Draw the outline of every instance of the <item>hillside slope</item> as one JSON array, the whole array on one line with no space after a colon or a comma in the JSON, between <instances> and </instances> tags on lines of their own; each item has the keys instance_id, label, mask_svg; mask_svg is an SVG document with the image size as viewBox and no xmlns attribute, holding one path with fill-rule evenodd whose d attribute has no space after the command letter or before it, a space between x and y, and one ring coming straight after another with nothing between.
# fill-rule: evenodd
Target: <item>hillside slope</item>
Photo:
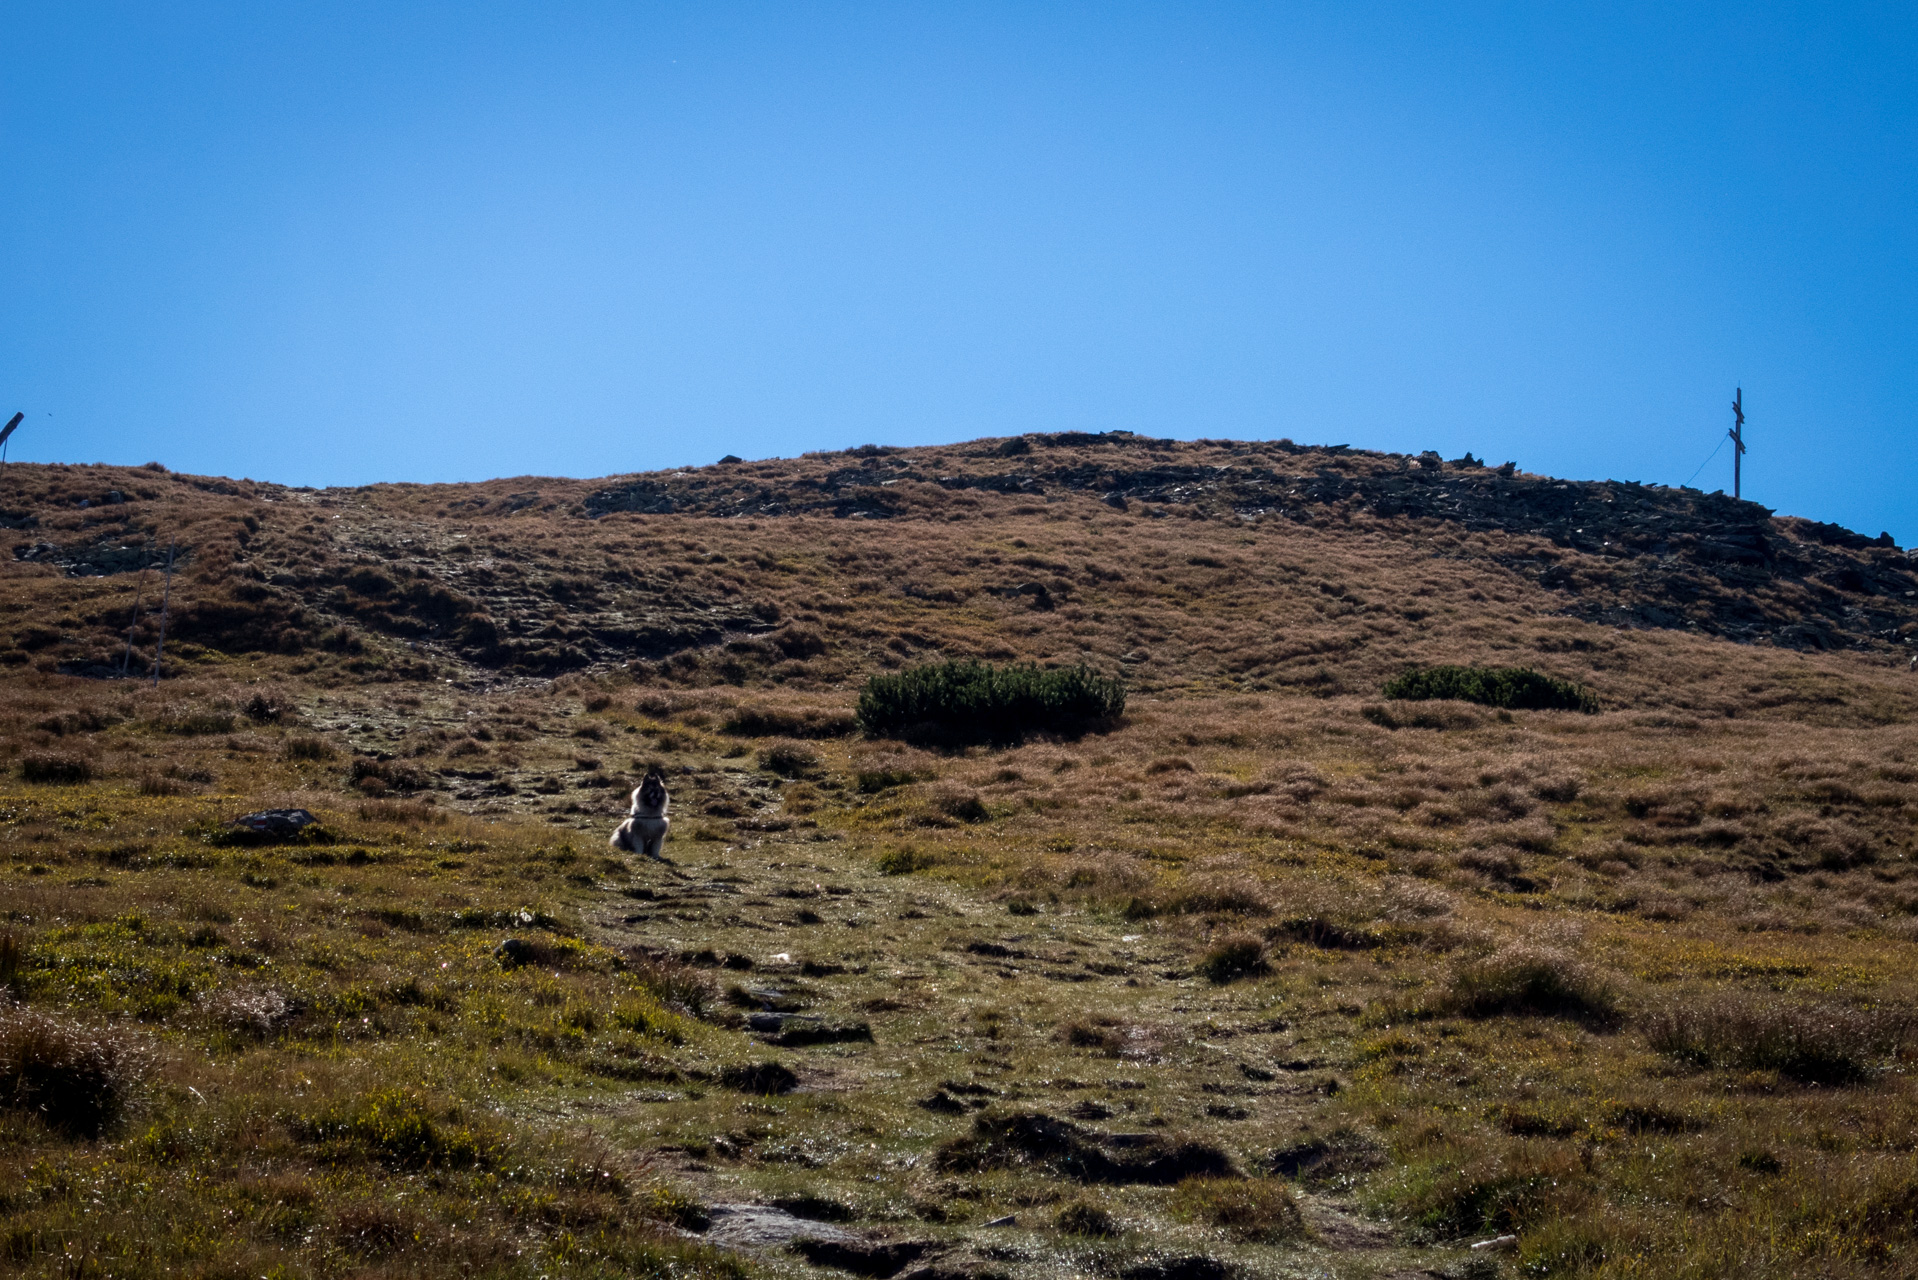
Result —
<instances>
[{"instance_id":1,"label":"hillside slope","mask_svg":"<svg viewBox=\"0 0 1918 1280\"><path fill-rule=\"evenodd\" d=\"M950 448L878 449L592 482L542 480L310 491L141 470L16 465L8 470L0 520L16 531L10 580L37 598L16 612L0 658L79 672L119 665L136 576L177 539L186 558L174 635L199 650L296 653L354 644L353 632L404 642L408 652L491 670L549 675L596 665L665 660L730 643L749 670L764 671L820 637L970 651L1114 663L1131 650L1112 613L1204 610L1288 631L1285 639L1235 635L1227 646L1196 646L1183 667L1187 677L1322 683L1297 650L1334 643L1389 656L1390 615L1416 630L1449 581L1506 594L1529 615L1673 629L1798 649L1902 649L1918 631L1918 577L1895 546L1716 495L1627 484L1560 482L1476 464L1328 449L1065 433ZM1301 611L1298 594L1336 600L1370 590L1413 597L1393 610L1351 599L1346 633L1322 627L1328 608ZM1064 612L1036 627L995 625L1019 612Z\"/></svg>"},{"instance_id":2,"label":"hillside slope","mask_svg":"<svg viewBox=\"0 0 1918 1280\"><path fill-rule=\"evenodd\" d=\"M14 533L0 616L0 1272L11 1274L801 1275L1218 1277L1476 1275L1598 1276L1914 1275L1918 1136L1918 676L1910 668L1914 576L1897 548L1720 497L1334 449L1063 434L621 477L311 491L139 469L9 466L0 514ZM864 678L947 656L1089 665L1127 683L1121 720L947 751L858 733L851 712ZM1388 678L1434 661L1529 666L1591 688L1596 714L1384 699ZM603 844L639 774L658 765L674 795L667 863L615 856ZM229 829L238 814L286 806L317 814L321 832L264 840ZM59 1113L32 1101L91 1061L108 1108ZM155 550L177 544L162 680L144 681L157 641ZM62 1043L94 1046L40 1077L13 1066Z\"/></svg>"}]
</instances>

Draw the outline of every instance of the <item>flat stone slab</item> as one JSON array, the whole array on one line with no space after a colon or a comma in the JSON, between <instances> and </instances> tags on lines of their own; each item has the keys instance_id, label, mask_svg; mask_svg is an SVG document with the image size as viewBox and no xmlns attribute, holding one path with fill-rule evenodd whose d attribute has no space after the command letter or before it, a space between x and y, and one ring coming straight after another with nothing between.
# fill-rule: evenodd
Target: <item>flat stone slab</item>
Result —
<instances>
[{"instance_id":1,"label":"flat stone slab","mask_svg":"<svg viewBox=\"0 0 1918 1280\"><path fill-rule=\"evenodd\" d=\"M306 809L295 809L268 810L244 815L231 821L231 827L258 835L277 837L289 837L297 835L301 830L318 822L317 818Z\"/></svg>"},{"instance_id":2,"label":"flat stone slab","mask_svg":"<svg viewBox=\"0 0 1918 1280\"><path fill-rule=\"evenodd\" d=\"M861 1238L832 1224L804 1218L770 1206L754 1204L714 1204L706 1208L711 1224L705 1234L707 1242L727 1248L760 1250L781 1248L800 1238L850 1245L861 1243Z\"/></svg>"}]
</instances>

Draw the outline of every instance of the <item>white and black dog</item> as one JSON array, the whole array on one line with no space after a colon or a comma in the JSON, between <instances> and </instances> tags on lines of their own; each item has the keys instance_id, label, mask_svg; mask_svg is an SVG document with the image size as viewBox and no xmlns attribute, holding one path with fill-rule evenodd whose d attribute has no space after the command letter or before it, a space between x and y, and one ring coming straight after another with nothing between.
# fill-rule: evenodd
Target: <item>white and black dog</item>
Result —
<instances>
[{"instance_id":1,"label":"white and black dog","mask_svg":"<svg viewBox=\"0 0 1918 1280\"><path fill-rule=\"evenodd\" d=\"M631 804L628 817L614 832L609 842L612 847L629 852L638 852L655 859L663 859L663 845L670 825L667 815L669 799L663 774L655 764L648 771L640 786L631 793Z\"/></svg>"}]
</instances>

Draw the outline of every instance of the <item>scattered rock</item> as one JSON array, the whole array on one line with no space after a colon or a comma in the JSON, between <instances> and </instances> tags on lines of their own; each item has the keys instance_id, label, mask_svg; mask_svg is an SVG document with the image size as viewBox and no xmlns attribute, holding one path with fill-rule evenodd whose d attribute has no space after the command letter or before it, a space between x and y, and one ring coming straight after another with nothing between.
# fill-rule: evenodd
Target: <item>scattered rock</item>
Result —
<instances>
[{"instance_id":1,"label":"scattered rock","mask_svg":"<svg viewBox=\"0 0 1918 1280\"><path fill-rule=\"evenodd\" d=\"M802 1237L794 1240L786 1247L813 1265L847 1271L860 1276L887 1278L894 1276L921 1257L932 1247L930 1242L920 1241L893 1242L889 1243L845 1238L827 1239Z\"/></svg>"},{"instance_id":2,"label":"scattered rock","mask_svg":"<svg viewBox=\"0 0 1918 1280\"><path fill-rule=\"evenodd\" d=\"M786 1026L775 1034L765 1037L767 1043L780 1047L800 1047L824 1044L856 1042L872 1042L873 1038L869 1023L862 1022L839 1024L835 1023L795 1022L789 1019Z\"/></svg>"},{"instance_id":3,"label":"scattered rock","mask_svg":"<svg viewBox=\"0 0 1918 1280\"><path fill-rule=\"evenodd\" d=\"M823 1224L819 1220L794 1214L780 1207L754 1204L716 1204L706 1207L710 1225L705 1235L708 1242L724 1247L738 1249L769 1249L781 1247L802 1236L817 1240L838 1239L848 1241L858 1239L854 1235Z\"/></svg>"},{"instance_id":4,"label":"scattered rock","mask_svg":"<svg viewBox=\"0 0 1918 1280\"><path fill-rule=\"evenodd\" d=\"M1035 1112L1018 1112L1005 1115L981 1115L975 1119L973 1134L946 1143L935 1153L934 1166L943 1171L973 1172L1032 1164L1046 1165L1062 1176L1089 1183L1171 1185L1192 1176L1230 1177L1238 1174L1226 1152L1210 1143L1178 1141L1156 1134L1110 1134L1089 1130L1059 1118Z\"/></svg>"},{"instance_id":5,"label":"scattered rock","mask_svg":"<svg viewBox=\"0 0 1918 1280\"><path fill-rule=\"evenodd\" d=\"M1124 1268L1119 1274L1122 1280L1226 1280L1236 1274L1236 1269L1218 1260L1201 1255L1186 1255L1169 1258L1145 1260Z\"/></svg>"},{"instance_id":6,"label":"scattered rock","mask_svg":"<svg viewBox=\"0 0 1918 1280\"><path fill-rule=\"evenodd\" d=\"M1274 1151L1266 1161L1268 1171L1275 1176L1293 1178L1308 1185L1325 1185L1383 1167L1386 1154L1376 1142L1353 1130L1341 1130L1325 1137L1314 1138Z\"/></svg>"},{"instance_id":7,"label":"scattered rock","mask_svg":"<svg viewBox=\"0 0 1918 1280\"><path fill-rule=\"evenodd\" d=\"M804 1194L773 1199L771 1206L796 1217L814 1221L837 1223L851 1221L856 1215L851 1207L841 1202L813 1194Z\"/></svg>"},{"instance_id":8,"label":"scattered rock","mask_svg":"<svg viewBox=\"0 0 1918 1280\"><path fill-rule=\"evenodd\" d=\"M296 835L303 829L316 823L318 819L306 809L282 809L256 812L234 819L231 825L260 834L282 837Z\"/></svg>"}]
</instances>

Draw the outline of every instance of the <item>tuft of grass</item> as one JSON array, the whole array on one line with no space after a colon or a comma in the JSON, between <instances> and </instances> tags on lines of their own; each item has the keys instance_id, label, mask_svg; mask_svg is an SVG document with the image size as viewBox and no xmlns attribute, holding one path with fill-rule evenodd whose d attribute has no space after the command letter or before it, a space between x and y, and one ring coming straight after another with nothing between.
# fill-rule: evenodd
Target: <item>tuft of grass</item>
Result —
<instances>
[{"instance_id":1,"label":"tuft of grass","mask_svg":"<svg viewBox=\"0 0 1918 1280\"><path fill-rule=\"evenodd\" d=\"M1055 1216L1053 1226L1062 1234L1097 1239L1111 1238L1119 1234L1120 1228L1113 1216L1103 1208L1083 1200L1074 1200L1061 1208Z\"/></svg>"},{"instance_id":2,"label":"tuft of grass","mask_svg":"<svg viewBox=\"0 0 1918 1280\"><path fill-rule=\"evenodd\" d=\"M86 758L76 755L48 752L33 752L22 757L19 776L26 782L43 784L72 785L88 782L94 777L94 766Z\"/></svg>"},{"instance_id":3,"label":"tuft of grass","mask_svg":"<svg viewBox=\"0 0 1918 1280\"><path fill-rule=\"evenodd\" d=\"M791 1093L798 1085L798 1076L787 1067L775 1061L764 1061L759 1063L737 1064L724 1068L719 1074L720 1083L739 1092L762 1096Z\"/></svg>"},{"instance_id":4,"label":"tuft of grass","mask_svg":"<svg viewBox=\"0 0 1918 1280\"><path fill-rule=\"evenodd\" d=\"M231 712L211 709L197 710L174 708L159 716L153 724L162 731L182 736L205 736L230 733L236 728L237 719Z\"/></svg>"},{"instance_id":5,"label":"tuft of grass","mask_svg":"<svg viewBox=\"0 0 1918 1280\"><path fill-rule=\"evenodd\" d=\"M1168 1205L1174 1217L1221 1228L1234 1238L1249 1243L1272 1244L1301 1239L1309 1234L1293 1190L1283 1181L1205 1177L1188 1179L1177 1185Z\"/></svg>"},{"instance_id":6,"label":"tuft of grass","mask_svg":"<svg viewBox=\"0 0 1918 1280\"><path fill-rule=\"evenodd\" d=\"M405 792L415 791L427 788L431 783L424 771L416 764L399 760L381 760L368 756L358 756L353 760L350 770L350 781L363 792L376 798L390 789Z\"/></svg>"},{"instance_id":7,"label":"tuft of grass","mask_svg":"<svg viewBox=\"0 0 1918 1280\"><path fill-rule=\"evenodd\" d=\"M698 1198L679 1188L662 1184L651 1187L643 1194L641 1200L642 1211L648 1218L685 1231L704 1232L711 1224L711 1216L706 1207Z\"/></svg>"},{"instance_id":8,"label":"tuft of grass","mask_svg":"<svg viewBox=\"0 0 1918 1280\"><path fill-rule=\"evenodd\" d=\"M0 1007L0 1105L35 1115L54 1130L72 1138L97 1138L123 1115L150 1062L146 1052L123 1034L97 1029L15 1005Z\"/></svg>"},{"instance_id":9,"label":"tuft of grass","mask_svg":"<svg viewBox=\"0 0 1918 1280\"><path fill-rule=\"evenodd\" d=\"M1123 1038L1108 1019L1080 1018L1065 1023L1058 1032L1059 1038L1072 1047L1090 1049L1108 1056L1117 1057L1123 1046Z\"/></svg>"},{"instance_id":10,"label":"tuft of grass","mask_svg":"<svg viewBox=\"0 0 1918 1280\"><path fill-rule=\"evenodd\" d=\"M875 861L876 868L881 874L889 876L905 875L937 865L937 859L931 852L904 847L887 850Z\"/></svg>"},{"instance_id":11,"label":"tuft of grass","mask_svg":"<svg viewBox=\"0 0 1918 1280\"><path fill-rule=\"evenodd\" d=\"M0 932L0 982L15 998L24 998L25 988L26 954L19 938L13 931Z\"/></svg>"},{"instance_id":12,"label":"tuft of grass","mask_svg":"<svg viewBox=\"0 0 1918 1280\"><path fill-rule=\"evenodd\" d=\"M1599 1027L1615 1026L1621 1016L1620 998L1614 985L1583 963L1558 951L1519 944L1456 969L1437 1011L1473 1018L1513 1015L1561 1017Z\"/></svg>"},{"instance_id":13,"label":"tuft of grass","mask_svg":"<svg viewBox=\"0 0 1918 1280\"><path fill-rule=\"evenodd\" d=\"M950 661L870 677L861 693L856 712L860 727L872 737L898 737L923 733L955 741L1014 742L1036 732L1074 733L1095 722L1115 720L1125 712L1125 684L1082 667L1048 670L1032 665L995 666L980 662Z\"/></svg>"},{"instance_id":14,"label":"tuft of grass","mask_svg":"<svg viewBox=\"0 0 1918 1280\"><path fill-rule=\"evenodd\" d=\"M1645 1016L1642 1025L1650 1048L1696 1066L1776 1072L1805 1084L1848 1085L1867 1080L1882 1062L1918 1040L1918 1019L1904 1009L1864 1011L1766 996L1726 994L1690 1003L1673 1004Z\"/></svg>"},{"instance_id":15,"label":"tuft of grass","mask_svg":"<svg viewBox=\"0 0 1918 1280\"><path fill-rule=\"evenodd\" d=\"M324 739L313 735L300 735L286 739L283 749L283 755L287 760L324 762L334 759L338 754L334 747Z\"/></svg>"},{"instance_id":16,"label":"tuft of grass","mask_svg":"<svg viewBox=\"0 0 1918 1280\"><path fill-rule=\"evenodd\" d=\"M965 823L978 823L990 820L990 812L978 794L970 789L948 785L933 788L928 797L933 809L944 817Z\"/></svg>"},{"instance_id":17,"label":"tuft of grass","mask_svg":"<svg viewBox=\"0 0 1918 1280\"><path fill-rule=\"evenodd\" d=\"M1460 1239L1479 1234L1503 1234L1523 1231L1556 1215L1578 1199L1575 1157L1563 1152L1549 1151L1536 1153L1477 1153L1458 1161L1459 1152L1450 1153L1453 1158L1411 1171L1414 1177L1399 1201L1417 1226L1441 1238Z\"/></svg>"},{"instance_id":18,"label":"tuft of grass","mask_svg":"<svg viewBox=\"0 0 1918 1280\"><path fill-rule=\"evenodd\" d=\"M1582 685L1522 667L1494 668L1454 665L1437 665L1409 670L1387 682L1381 691L1387 699L1418 701L1444 699L1470 702L1504 709L1567 710L1594 713L1600 709L1597 697Z\"/></svg>"},{"instance_id":19,"label":"tuft of grass","mask_svg":"<svg viewBox=\"0 0 1918 1280\"><path fill-rule=\"evenodd\" d=\"M1233 933L1219 940L1208 949L1195 966L1198 973L1215 984L1223 984L1270 971L1264 939L1252 933Z\"/></svg>"},{"instance_id":20,"label":"tuft of grass","mask_svg":"<svg viewBox=\"0 0 1918 1280\"><path fill-rule=\"evenodd\" d=\"M628 974L633 981L663 1005L698 1018L719 999L718 988L712 977L693 966L668 957L640 958L630 963Z\"/></svg>"},{"instance_id":21,"label":"tuft of grass","mask_svg":"<svg viewBox=\"0 0 1918 1280\"><path fill-rule=\"evenodd\" d=\"M389 1087L354 1102L291 1121L294 1135L335 1161L354 1159L410 1169L491 1167L500 1144L495 1136L466 1125L411 1090Z\"/></svg>"},{"instance_id":22,"label":"tuft of grass","mask_svg":"<svg viewBox=\"0 0 1918 1280\"><path fill-rule=\"evenodd\" d=\"M856 718L844 712L821 712L815 709L794 710L782 708L749 706L734 709L722 722L721 729L727 735L758 738L771 737L828 739L850 736L858 727Z\"/></svg>"},{"instance_id":23,"label":"tuft of grass","mask_svg":"<svg viewBox=\"0 0 1918 1280\"><path fill-rule=\"evenodd\" d=\"M761 767L782 777L799 778L811 776L819 770L821 762L818 752L805 744L795 741L783 741L772 744L758 753Z\"/></svg>"}]
</instances>

